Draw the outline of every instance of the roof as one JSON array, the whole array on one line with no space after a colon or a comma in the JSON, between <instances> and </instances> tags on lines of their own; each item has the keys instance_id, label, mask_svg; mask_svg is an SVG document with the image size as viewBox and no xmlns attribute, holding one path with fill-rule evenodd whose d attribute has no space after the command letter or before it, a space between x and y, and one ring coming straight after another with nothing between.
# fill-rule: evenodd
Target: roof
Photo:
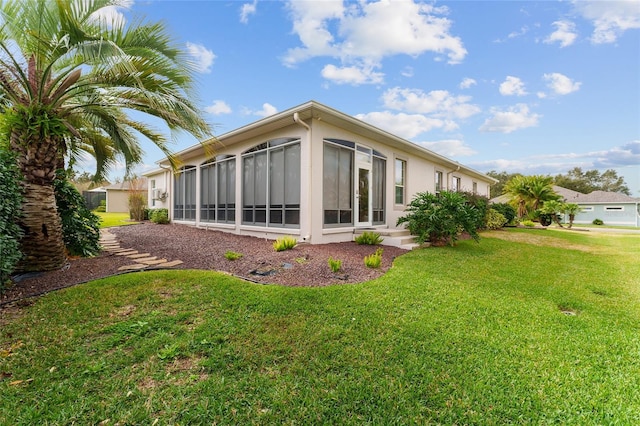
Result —
<instances>
[{"instance_id":1,"label":"roof","mask_svg":"<svg viewBox=\"0 0 640 426\"><path fill-rule=\"evenodd\" d=\"M127 191L131 189L131 181L127 180L119 183L115 183L105 187L104 189L107 190L120 190ZM146 178L140 178L141 180L141 187L145 189L146 189L147 184L146 183Z\"/></svg>"},{"instance_id":2,"label":"roof","mask_svg":"<svg viewBox=\"0 0 640 426\"><path fill-rule=\"evenodd\" d=\"M588 194L580 194L573 202L581 204L584 203L640 203L640 198L631 197L625 194L613 192L599 191L594 191Z\"/></svg>"},{"instance_id":3,"label":"roof","mask_svg":"<svg viewBox=\"0 0 640 426\"><path fill-rule=\"evenodd\" d=\"M229 145L292 125L294 121L294 114L297 114L300 121L321 120L361 136L379 141L389 146L400 149L423 158L427 158L432 161L447 168L459 168L467 173L495 183L497 180L478 171L462 165L457 162L400 137L378 128L363 121L322 104L315 101L308 102L254 122L224 134L218 137L207 140L176 153L175 157L183 161L201 154L203 147L211 147L217 144L224 145ZM159 165L167 165L168 161L166 158L158 162Z\"/></svg>"}]
</instances>

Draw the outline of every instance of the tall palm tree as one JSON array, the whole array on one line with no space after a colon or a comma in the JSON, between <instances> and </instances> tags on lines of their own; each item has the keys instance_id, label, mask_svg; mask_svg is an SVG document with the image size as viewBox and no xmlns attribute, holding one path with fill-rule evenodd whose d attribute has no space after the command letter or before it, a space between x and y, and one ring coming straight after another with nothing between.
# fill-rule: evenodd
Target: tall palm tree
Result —
<instances>
[{"instance_id":1,"label":"tall palm tree","mask_svg":"<svg viewBox=\"0 0 640 426\"><path fill-rule=\"evenodd\" d=\"M163 24L138 21L126 23L122 19L110 18L106 8L120 5L120 0L7 0L0 5L0 107L3 112L4 133L10 140L10 148L18 154L18 165L24 176L23 227L26 233L21 245L25 257L20 266L22 270L53 270L63 265L66 258L52 184L58 168L64 167L64 161L82 150L89 152L97 158L96 178L100 179L116 154L123 157L128 167L141 160L142 153L137 136L147 137L170 157L165 136L158 130L131 117L130 112L137 111L162 119L172 131L186 130L201 139L209 134L209 128L196 109L192 92L193 66L184 55L184 51L168 36Z\"/></svg>"},{"instance_id":2,"label":"tall palm tree","mask_svg":"<svg viewBox=\"0 0 640 426\"><path fill-rule=\"evenodd\" d=\"M518 217L521 218L530 214L539 209L545 201L556 200L560 199L553 189L553 181L550 176L536 175L530 176L516 176L506 183L504 189L505 193L511 197L511 202L517 209Z\"/></svg>"}]
</instances>

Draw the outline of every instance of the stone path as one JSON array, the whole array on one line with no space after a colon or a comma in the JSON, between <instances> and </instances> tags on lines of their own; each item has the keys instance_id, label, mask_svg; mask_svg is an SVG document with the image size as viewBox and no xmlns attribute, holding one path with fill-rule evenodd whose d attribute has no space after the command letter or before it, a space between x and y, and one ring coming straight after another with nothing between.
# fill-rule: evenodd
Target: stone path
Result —
<instances>
[{"instance_id":1,"label":"stone path","mask_svg":"<svg viewBox=\"0 0 640 426\"><path fill-rule=\"evenodd\" d=\"M166 259L158 259L149 253L140 253L135 250L121 247L115 235L111 234L108 229L102 229L101 232L100 243L104 250L112 253L117 256L124 256L132 261L134 263L123 266L118 269L120 271L125 271L140 270L151 267L155 269L160 268L170 268L184 263L180 260L169 261Z\"/></svg>"}]
</instances>

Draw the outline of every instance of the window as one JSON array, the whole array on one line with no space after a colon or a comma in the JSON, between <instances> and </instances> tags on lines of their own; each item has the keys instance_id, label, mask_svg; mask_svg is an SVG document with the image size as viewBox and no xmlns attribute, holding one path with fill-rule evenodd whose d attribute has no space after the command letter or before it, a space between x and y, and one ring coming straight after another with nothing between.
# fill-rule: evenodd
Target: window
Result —
<instances>
[{"instance_id":1,"label":"window","mask_svg":"<svg viewBox=\"0 0 640 426\"><path fill-rule=\"evenodd\" d=\"M235 223L235 184L236 162L234 156L220 156L201 166L201 203L200 220L207 222L230 223Z\"/></svg>"},{"instance_id":2,"label":"window","mask_svg":"<svg viewBox=\"0 0 640 426\"><path fill-rule=\"evenodd\" d=\"M476 181L472 182L472 190L473 194L477 194L478 189L478 185Z\"/></svg>"},{"instance_id":3,"label":"window","mask_svg":"<svg viewBox=\"0 0 640 426\"><path fill-rule=\"evenodd\" d=\"M395 204L401 205L405 204L405 197L406 175L406 161L399 159L395 159Z\"/></svg>"},{"instance_id":4,"label":"window","mask_svg":"<svg viewBox=\"0 0 640 426\"><path fill-rule=\"evenodd\" d=\"M174 218L177 220L182 220L195 221L196 205L196 166L185 166L175 174Z\"/></svg>"},{"instance_id":5,"label":"window","mask_svg":"<svg viewBox=\"0 0 640 426\"><path fill-rule=\"evenodd\" d=\"M156 188L156 183L155 179L150 180L151 188L152 197L151 195L152 204L152 208L153 207L156 205L156 201L154 191L155 193L154 189Z\"/></svg>"},{"instance_id":6,"label":"window","mask_svg":"<svg viewBox=\"0 0 640 426\"><path fill-rule=\"evenodd\" d=\"M300 227L300 140L292 138L279 138L261 144L243 153L243 168L242 172L243 200L242 223L251 225L281 227Z\"/></svg>"},{"instance_id":7,"label":"window","mask_svg":"<svg viewBox=\"0 0 640 426\"><path fill-rule=\"evenodd\" d=\"M582 209L583 212L590 212L594 211L594 206L583 206Z\"/></svg>"},{"instance_id":8,"label":"window","mask_svg":"<svg viewBox=\"0 0 640 426\"><path fill-rule=\"evenodd\" d=\"M606 211L624 211L624 206L605 206L604 209Z\"/></svg>"},{"instance_id":9,"label":"window","mask_svg":"<svg viewBox=\"0 0 640 426\"><path fill-rule=\"evenodd\" d=\"M439 171L435 171L435 192L437 193L443 190L444 190L443 183L443 172Z\"/></svg>"},{"instance_id":10,"label":"window","mask_svg":"<svg viewBox=\"0 0 640 426\"><path fill-rule=\"evenodd\" d=\"M325 139L323 158L323 200L324 226L343 226L354 225L354 184L356 159L361 163L371 163L371 224L384 224L386 219L385 213L386 171L386 157L381 153L373 149L348 141L336 139Z\"/></svg>"},{"instance_id":11,"label":"window","mask_svg":"<svg viewBox=\"0 0 640 426\"><path fill-rule=\"evenodd\" d=\"M459 177L454 176L452 179L452 191L457 192L461 191L461 178Z\"/></svg>"},{"instance_id":12,"label":"window","mask_svg":"<svg viewBox=\"0 0 640 426\"><path fill-rule=\"evenodd\" d=\"M353 224L353 206L354 150L346 147L325 142L324 146L323 163L323 199L324 225L349 225Z\"/></svg>"}]
</instances>

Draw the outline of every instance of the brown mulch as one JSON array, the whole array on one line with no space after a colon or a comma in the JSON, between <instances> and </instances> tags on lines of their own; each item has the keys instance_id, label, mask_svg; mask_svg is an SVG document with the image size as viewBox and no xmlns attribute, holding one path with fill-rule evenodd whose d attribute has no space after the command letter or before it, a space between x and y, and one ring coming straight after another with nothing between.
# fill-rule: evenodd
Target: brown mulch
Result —
<instances>
[{"instance_id":1,"label":"brown mulch","mask_svg":"<svg viewBox=\"0 0 640 426\"><path fill-rule=\"evenodd\" d=\"M196 228L184 225L160 225L146 222L141 224L110 228L110 232L116 236L122 248L131 248L167 261L182 260L182 264L171 269L197 269L223 271L257 283L291 286L325 286L333 284L358 283L373 279L382 275L391 267L394 258L407 251L399 248L383 245L383 260L380 269L372 269L364 266L363 257L375 252L376 247L347 242L316 245L300 244L291 250L275 252L272 240ZM54 290L117 274L119 267L135 263L126 257L104 252L97 257L72 259L63 269L23 278L12 286L0 296L0 307L21 299L38 295ZM342 261L342 270L336 274L331 271L327 263L330 256ZM234 261L227 260L224 255L228 250L243 254L241 258Z\"/></svg>"}]
</instances>

